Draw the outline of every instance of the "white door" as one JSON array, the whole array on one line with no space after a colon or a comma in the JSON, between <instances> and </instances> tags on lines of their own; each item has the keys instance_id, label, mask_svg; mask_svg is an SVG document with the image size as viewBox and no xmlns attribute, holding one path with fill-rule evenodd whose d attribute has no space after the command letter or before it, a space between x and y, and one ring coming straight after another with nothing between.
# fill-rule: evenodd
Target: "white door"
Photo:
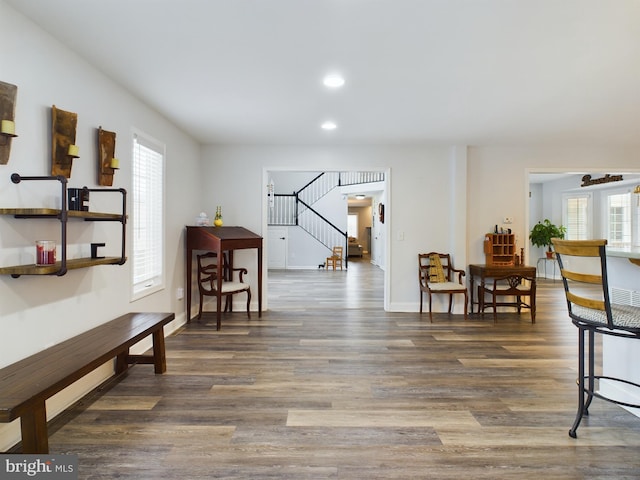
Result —
<instances>
[{"instance_id":1,"label":"white door","mask_svg":"<svg viewBox=\"0 0 640 480\"><path fill-rule=\"evenodd\" d=\"M268 227L268 268L273 269L286 269L287 245L287 237L288 229L284 227Z\"/></svg>"}]
</instances>

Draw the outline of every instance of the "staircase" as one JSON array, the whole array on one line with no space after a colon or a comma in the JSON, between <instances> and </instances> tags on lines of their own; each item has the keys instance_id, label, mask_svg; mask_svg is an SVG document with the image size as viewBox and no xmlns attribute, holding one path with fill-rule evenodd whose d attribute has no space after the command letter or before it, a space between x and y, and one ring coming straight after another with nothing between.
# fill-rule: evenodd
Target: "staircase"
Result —
<instances>
[{"instance_id":1,"label":"staircase","mask_svg":"<svg viewBox=\"0 0 640 480\"><path fill-rule=\"evenodd\" d=\"M343 245L345 253L348 249L347 240L347 232L342 231L323 215L314 209L313 205L335 188L340 186L361 184L384 181L384 172L323 172L298 191L291 194L269 194L268 225L287 226L299 226L329 250L335 245Z\"/></svg>"}]
</instances>

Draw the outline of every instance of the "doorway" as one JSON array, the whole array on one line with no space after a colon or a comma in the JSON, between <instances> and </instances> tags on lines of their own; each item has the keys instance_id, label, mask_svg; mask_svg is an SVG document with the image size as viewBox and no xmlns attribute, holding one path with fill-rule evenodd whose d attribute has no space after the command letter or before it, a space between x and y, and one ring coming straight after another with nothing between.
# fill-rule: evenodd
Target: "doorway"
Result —
<instances>
[{"instance_id":1,"label":"doorway","mask_svg":"<svg viewBox=\"0 0 640 480\"><path fill-rule=\"evenodd\" d=\"M318 274L329 250L316 241L315 245L301 246L301 237L307 233L297 226L289 226L269 225L269 217L272 212L274 196L283 188L273 177L280 178L284 174L289 174L293 177L299 176L297 186L287 185L284 192L296 192L304 183L300 183L300 179L313 177L319 170L274 170L266 168L263 171L264 186L263 207L263 228L266 254L264 259L266 275L264 286L265 309L267 308L271 290L269 270L277 271L278 275L284 270L305 270L317 274L310 281L318 280ZM371 251L378 244L375 268L380 270L378 292L382 294L382 306L385 310L388 303L388 276L386 242L388 224L379 223L375 229L375 239L368 240L372 230L370 222L362 234L362 243L366 241L370 259L374 258ZM366 220L373 218L373 205L386 204L386 209L390 208L386 193L390 180L390 170L377 170L384 175L384 180L377 183L373 190L371 185L352 185L348 187L340 184L335 188L339 192L344 210L344 226L339 230L347 232L348 196L364 189L369 191L369 207ZM357 259L349 259L349 263L354 262L352 273L355 275ZM303 275L295 281L301 281L308 277ZM346 175L362 173L346 171ZM299 260L306 255L308 257L303 261ZM286 185L287 180L280 182Z\"/></svg>"}]
</instances>

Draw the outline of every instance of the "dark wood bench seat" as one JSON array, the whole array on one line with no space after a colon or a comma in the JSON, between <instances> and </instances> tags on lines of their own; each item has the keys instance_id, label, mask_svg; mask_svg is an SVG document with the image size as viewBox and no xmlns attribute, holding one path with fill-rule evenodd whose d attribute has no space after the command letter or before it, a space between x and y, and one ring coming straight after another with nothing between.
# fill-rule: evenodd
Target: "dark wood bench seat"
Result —
<instances>
[{"instance_id":1,"label":"dark wood bench seat","mask_svg":"<svg viewBox=\"0 0 640 480\"><path fill-rule=\"evenodd\" d=\"M0 370L0 422L10 422L21 417L22 449L24 453L48 453L48 439L45 401L49 398L105 363L115 358L115 374L123 373L131 363L143 363L154 364L155 373L160 374L166 372L166 361L163 326L175 319L175 313L128 313L1 369ZM129 348L151 334L153 339L153 355L129 355Z\"/></svg>"}]
</instances>

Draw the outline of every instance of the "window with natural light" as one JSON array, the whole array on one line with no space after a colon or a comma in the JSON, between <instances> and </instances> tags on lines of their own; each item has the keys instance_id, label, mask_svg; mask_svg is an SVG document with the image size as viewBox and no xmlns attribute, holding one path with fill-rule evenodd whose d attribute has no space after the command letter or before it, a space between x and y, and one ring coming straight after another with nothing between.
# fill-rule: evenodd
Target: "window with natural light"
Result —
<instances>
[{"instance_id":1,"label":"window with natural light","mask_svg":"<svg viewBox=\"0 0 640 480\"><path fill-rule=\"evenodd\" d=\"M632 217L631 210L631 193L622 193L612 194L607 196L607 238L609 246L618 247L627 247L631 246L632 229L631 226Z\"/></svg>"},{"instance_id":2,"label":"window with natural light","mask_svg":"<svg viewBox=\"0 0 640 480\"><path fill-rule=\"evenodd\" d=\"M571 240L583 240L591 238L592 226L592 203L590 194L582 194L578 195L568 194L563 197L563 224L567 230L564 238Z\"/></svg>"},{"instance_id":3,"label":"window with natural light","mask_svg":"<svg viewBox=\"0 0 640 480\"><path fill-rule=\"evenodd\" d=\"M133 298L139 298L164 288L164 205L163 201L164 175L164 156L165 148L163 144L140 133L135 133L133 139L131 212L133 228L132 237L132 268L133 272L132 289Z\"/></svg>"}]
</instances>

